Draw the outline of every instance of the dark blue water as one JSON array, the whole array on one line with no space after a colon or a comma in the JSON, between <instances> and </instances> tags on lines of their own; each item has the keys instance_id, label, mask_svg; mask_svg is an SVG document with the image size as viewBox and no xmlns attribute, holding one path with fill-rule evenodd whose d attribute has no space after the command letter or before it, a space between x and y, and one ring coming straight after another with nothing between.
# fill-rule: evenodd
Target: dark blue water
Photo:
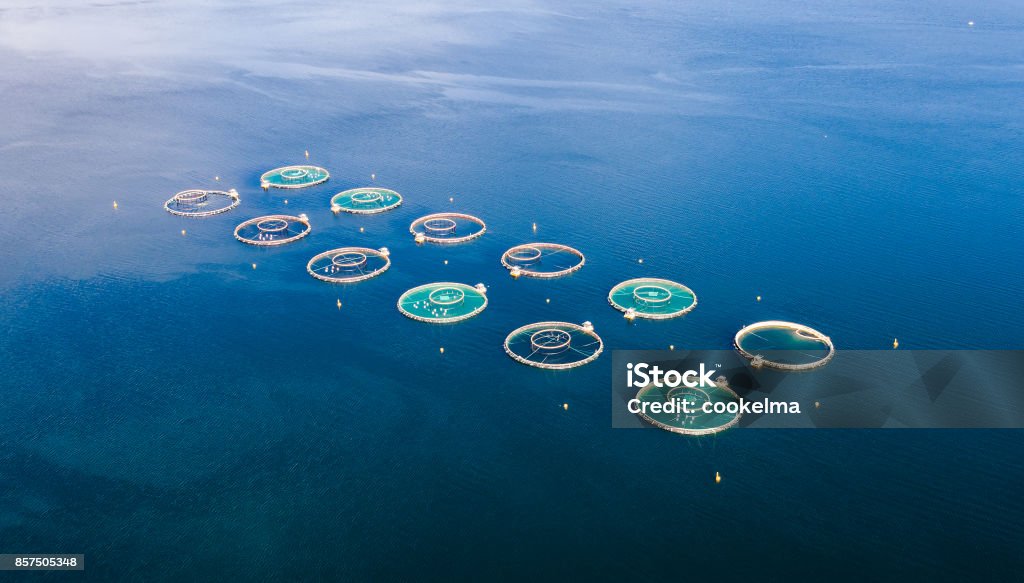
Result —
<instances>
[{"instance_id":1,"label":"dark blue water","mask_svg":"<svg viewBox=\"0 0 1024 583\"><path fill-rule=\"evenodd\" d=\"M165 580L692 576L702 579L1011 578L1022 565L1024 448L1018 431L734 431L698 441L659 431L612 430L609 417L610 356L570 372L545 372L516 364L500 348L508 331L536 320L592 321L608 348L724 348L743 324L773 318L804 322L831 336L839 348L887 348L897 336L902 348L1022 348L1024 121L1024 20L1018 4L890 3L595 6L527 4L378 7L267 3L258 8L219 2L191 6L19 4L0 9L0 173L7 220L0 232L0 552L85 552L91 580ZM490 305L479 317L440 328L407 320L394 308L401 291L435 279L488 284ZM627 323L605 301L612 284L641 275L676 279L695 289L700 306L679 321ZM307 276L304 263L317 252L344 245L389 246L394 266L382 277L352 286L331 286ZM498 261L506 247L533 240L570 244L587 254L587 266L564 280L511 280ZM489 224L485 237L459 247L416 247L406 229L414 217L446 209L478 214ZM271 212L306 212L314 232L295 244L269 250L243 246L230 236L239 221ZM240 208L199 222L170 216L161 203L180 189L235 186L243 196ZM404 195L400 209L374 217L333 216L329 196L370 181ZM261 192L257 177L272 167L303 162L306 149L333 179L310 190Z\"/></svg>"}]
</instances>

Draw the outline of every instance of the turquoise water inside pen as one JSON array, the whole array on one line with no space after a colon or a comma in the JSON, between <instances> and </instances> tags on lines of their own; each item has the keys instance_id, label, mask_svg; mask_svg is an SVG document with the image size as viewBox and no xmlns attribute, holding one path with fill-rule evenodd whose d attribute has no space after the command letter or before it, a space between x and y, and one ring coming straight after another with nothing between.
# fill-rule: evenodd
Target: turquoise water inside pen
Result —
<instances>
[{"instance_id":1,"label":"turquoise water inside pen","mask_svg":"<svg viewBox=\"0 0 1024 583\"><path fill-rule=\"evenodd\" d=\"M1020 431L732 431L699 440L662 431L611 429L609 408L611 349L728 348L738 328L774 318L804 323L830 336L838 348L899 348L1022 349L1024 113L1024 20L1016 3L899 5L880 3L717 5L503 3L497 6L240 3L71 5L14 2L0 11L1 190L7 218L0 232L0 552L85 552L88 578L98 580L614 578L691 574L702 579L1011 579L1022 566L1024 450ZM593 363L566 372L521 366L501 349L506 334L527 323L592 321L607 350ZM693 288L701 303L682 319L628 323L606 300L612 285L637 276L672 279ZM395 305L403 291L434 280L488 285L488 308L469 320L440 327L404 318ZM353 285L328 285L304 272L314 254L341 246L389 247L393 266L379 277ZM564 279L512 279L499 261L505 249L537 240L568 244L586 254L586 266ZM487 234L462 246L415 245L408 225L423 214L466 212L486 220ZM264 214L308 214L312 233L290 245L256 249L231 237L238 223ZM186 188L237 188L240 207L199 221L169 215L163 201ZM370 217L330 212L331 195L365 185L394 189L405 198L399 208ZM275 167L306 163L305 150L332 178L310 189L262 191L259 176Z\"/></svg>"}]
</instances>

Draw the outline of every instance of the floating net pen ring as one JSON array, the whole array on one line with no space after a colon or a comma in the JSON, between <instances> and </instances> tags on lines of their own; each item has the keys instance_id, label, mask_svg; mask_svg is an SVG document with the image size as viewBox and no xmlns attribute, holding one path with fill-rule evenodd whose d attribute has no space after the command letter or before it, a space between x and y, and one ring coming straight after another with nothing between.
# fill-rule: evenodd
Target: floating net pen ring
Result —
<instances>
[{"instance_id":1,"label":"floating net pen ring","mask_svg":"<svg viewBox=\"0 0 1024 583\"><path fill-rule=\"evenodd\" d=\"M192 189L179 192L165 202L164 207L169 213L179 216L198 218L209 216L228 211L239 205L240 198L236 190L220 191Z\"/></svg>"},{"instance_id":2,"label":"floating net pen ring","mask_svg":"<svg viewBox=\"0 0 1024 583\"><path fill-rule=\"evenodd\" d=\"M569 349L571 342L571 335L562 330L551 328L546 328L533 333L530 337L531 345L535 351L541 351L552 354L565 351Z\"/></svg>"},{"instance_id":3,"label":"floating net pen ring","mask_svg":"<svg viewBox=\"0 0 1024 583\"><path fill-rule=\"evenodd\" d=\"M501 263L515 279L521 276L540 278L553 278L567 275L583 267L585 263L585 258L583 254L574 248L564 245L552 243L530 243L516 246L509 249L501 256Z\"/></svg>"},{"instance_id":4,"label":"floating net pen ring","mask_svg":"<svg viewBox=\"0 0 1024 583\"><path fill-rule=\"evenodd\" d=\"M655 285L643 285L634 288L633 294L636 301L639 303L651 305L660 305L670 302L672 298L672 293L664 287Z\"/></svg>"},{"instance_id":5,"label":"floating net pen ring","mask_svg":"<svg viewBox=\"0 0 1024 583\"><path fill-rule=\"evenodd\" d=\"M289 225L288 221L280 218L270 218L258 221L256 224L258 230L264 233L278 233L287 230Z\"/></svg>"},{"instance_id":6,"label":"floating net pen ring","mask_svg":"<svg viewBox=\"0 0 1024 583\"><path fill-rule=\"evenodd\" d=\"M362 281L378 276L388 270L390 266L389 251L385 246L378 250L359 247L344 247L317 254L307 264L307 272L314 278L333 283L350 283Z\"/></svg>"},{"instance_id":7,"label":"floating net pen ring","mask_svg":"<svg viewBox=\"0 0 1024 583\"><path fill-rule=\"evenodd\" d=\"M437 306L453 306L462 304L465 300L465 293L458 288L453 287L451 288L439 288L432 291L428 294L428 301Z\"/></svg>"},{"instance_id":8,"label":"floating net pen ring","mask_svg":"<svg viewBox=\"0 0 1024 583\"><path fill-rule=\"evenodd\" d=\"M454 220L447 218L435 218L423 222L424 229L431 235L441 235L454 234L457 228L457 224Z\"/></svg>"},{"instance_id":9,"label":"floating net pen ring","mask_svg":"<svg viewBox=\"0 0 1024 583\"><path fill-rule=\"evenodd\" d=\"M378 192L360 192L358 193L354 193L351 197L352 201L357 204L369 204L383 200L383 195Z\"/></svg>"},{"instance_id":10,"label":"floating net pen ring","mask_svg":"<svg viewBox=\"0 0 1024 583\"><path fill-rule=\"evenodd\" d=\"M352 251L345 253L340 253L331 258L331 263L336 267L343 269L356 269L365 266L367 262L367 255L364 253L356 251Z\"/></svg>"},{"instance_id":11,"label":"floating net pen ring","mask_svg":"<svg viewBox=\"0 0 1024 583\"><path fill-rule=\"evenodd\" d=\"M311 227L307 216L303 214L298 216L284 215L271 215L248 220L238 225L234 231L235 238L244 243L259 246L273 246L287 244L298 240L309 234Z\"/></svg>"},{"instance_id":12,"label":"floating net pen ring","mask_svg":"<svg viewBox=\"0 0 1024 583\"><path fill-rule=\"evenodd\" d=\"M470 318L480 313L487 306L486 287L482 283L474 286L459 283L440 282L422 285L411 289L402 294L396 305L402 314L414 320L431 323L453 323Z\"/></svg>"},{"instance_id":13,"label":"floating net pen ring","mask_svg":"<svg viewBox=\"0 0 1024 583\"><path fill-rule=\"evenodd\" d=\"M295 180L304 177L309 174L309 171L303 168L288 168L280 171L280 177L290 180Z\"/></svg>"},{"instance_id":14,"label":"floating net pen ring","mask_svg":"<svg viewBox=\"0 0 1024 583\"><path fill-rule=\"evenodd\" d=\"M762 321L744 327L737 332L734 338L734 346L738 352L756 367L764 366L787 371L799 371L813 369L827 364L835 355L834 345L828 336L806 325L784 321Z\"/></svg>"},{"instance_id":15,"label":"floating net pen ring","mask_svg":"<svg viewBox=\"0 0 1024 583\"><path fill-rule=\"evenodd\" d=\"M465 242L481 236L486 232L486 224L480 219L474 216L460 213L437 213L415 219L409 229L414 236L417 243L429 242L443 244L449 244Z\"/></svg>"},{"instance_id":16,"label":"floating net pen ring","mask_svg":"<svg viewBox=\"0 0 1024 583\"><path fill-rule=\"evenodd\" d=\"M541 259L543 253L541 249L528 245L523 245L509 250L506 254L510 263L524 265L534 263Z\"/></svg>"},{"instance_id":17,"label":"floating net pen ring","mask_svg":"<svg viewBox=\"0 0 1024 583\"><path fill-rule=\"evenodd\" d=\"M636 278L621 282L613 287L609 293L608 300L612 307L624 313L625 318L631 320L636 318L655 319L670 319L687 314L697 306L697 296L689 287L674 281L655 278Z\"/></svg>"},{"instance_id":18,"label":"floating net pen ring","mask_svg":"<svg viewBox=\"0 0 1024 583\"><path fill-rule=\"evenodd\" d=\"M264 173L260 178L261 187L267 189L271 187L287 189L302 188L322 183L329 179L329 172L325 169L320 167L307 165L297 165L277 168Z\"/></svg>"},{"instance_id":19,"label":"floating net pen ring","mask_svg":"<svg viewBox=\"0 0 1024 583\"><path fill-rule=\"evenodd\" d=\"M332 212L336 213L345 212L356 214L371 214L378 213L393 209L401 205L402 199L400 194L392 190L381 188L356 188L343 191L333 196L330 202Z\"/></svg>"},{"instance_id":20,"label":"floating net pen ring","mask_svg":"<svg viewBox=\"0 0 1024 583\"><path fill-rule=\"evenodd\" d=\"M521 327L511 332L505 339L504 346L506 353L516 361L526 365L544 369L561 370L582 366L596 359L603 350L603 343L600 337L594 332L592 324L585 322L581 325L564 322L539 322Z\"/></svg>"},{"instance_id":21,"label":"floating net pen ring","mask_svg":"<svg viewBox=\"0 0 1024 583\"><path fill-rule=\"evenodd\" d=\"M208 201L209 197L206 191L200 190L188 190L176 194L174 198L177 202L184 204L199 204Z\"/></svg>"}]
</instances>

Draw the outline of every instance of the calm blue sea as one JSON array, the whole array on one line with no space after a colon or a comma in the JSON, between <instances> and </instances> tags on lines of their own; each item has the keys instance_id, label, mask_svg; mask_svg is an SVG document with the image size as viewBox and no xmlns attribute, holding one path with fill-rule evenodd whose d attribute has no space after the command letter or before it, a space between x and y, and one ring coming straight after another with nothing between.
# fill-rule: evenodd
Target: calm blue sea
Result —
<instances>
[{"instance_id":1,"label":"calm blue sea","mask_svg":"<svg viewBox=\"0 0 1024 583\"><path fill-rule=\"evenodd\" d=\"M137 2L90 4L13 0L0 9L0 198L5 206L0 236L0 552L85 553L89 580L195 580L593 578L651 577L661 580L1016 579L1024 565L1024 433L1017 431L733 431L704 439L609 427L610 354L574 371L547 372L518 365L501 350L506 333L533 320L592 321L608 349L725 348L741 325L774 318L803 322L829 334L840 348L954 348L1023 348L1024 15L1019 2L652 3L427 3ZM488 284L490 305L475 319L442 328L405 319L394 306L402 290L435 280ZM638 276L668 277L692 287L700 306L682 320L629 324L605 301L612 284ZM353 286L331 286L304 273L311 255L344 245L389 246L394 266L382 277ZM552 241L582 249L588 264L565 280L512 280L497 260L507 247L529 241ZM485 237L458 247L416 246L407 230L414 217L447 209L477 214L489 224ZM292 245L262 250L235 242L231 231L242 219L279 212L308 213L313 234ZM179 189L237 187L241 207L204 221L171 217L161 205ZM372 183L404 195L401 208L375 217L332 216L328 198L340 190ZM260 191L257 178L269 168L304 162L304 151L333 174L329 183L301 191Z\"/></svg>"}]
</instances>

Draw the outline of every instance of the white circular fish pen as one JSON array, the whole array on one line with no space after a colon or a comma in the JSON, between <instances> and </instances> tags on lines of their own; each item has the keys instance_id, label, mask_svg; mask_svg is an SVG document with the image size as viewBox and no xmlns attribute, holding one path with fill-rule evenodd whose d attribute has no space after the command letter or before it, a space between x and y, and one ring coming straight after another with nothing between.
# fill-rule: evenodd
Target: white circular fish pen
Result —
<instances>
[{"instance_id":1,"label":"white circular fish pen","mask_svg":"<svg viewBox=\"0 0 1024 583\"><path fill-rule=\"evenodd\" d=\"M789 371L799 371L813 369L827 364L835 355L835 348L830 338L822 333L806 325L784 321L762 321L744 327L735 334L734 343L736 350L756 367L766 366L772 368Z\"/></svg>"},{"instance_id":2,"label":"white circular fish pen","mask_svg":"<svg viewBox=\"0 0 1024 583\"><path fill-rule=\"evenodd\" d=\"M452 323L474 317L487 307L486 287L481 283L474 286L459 283L440 282L422 285L411 289L402 294L396 305L402 314L414 320L431 323Z\"/></svg>"},{"instance_id":3,"label":"white circular fish pen","mask_svg":"<svg viewBox=\"0 0 1024 583\"><path fill-rule=\"evenodd\" d=\"M179 216L198 218L210 216L226 212L238 206L241 201L237 191L233 189L226 191L191 189L179 192L165 202L164 207L169 213Z\"/></svg>"},{"instance_id":4,"label":"white circular fish pen","mask_svg":"<svg viewBox=\"0 0 1024 583\"><path fill-rule=\"evenodd\" d=\"M277 168L264 173L260 178L261 187L265 190L269 188L293 189L309 187L328 181L330 174L326 169L320 167L307 165L296 165Z\"/></svg>"},{"instance_id":5,"label":"white circular fish pen","mask_svg":"<svg viewBox=\"0 0 1024 583\"><path fill-rule=\"evenodd\" d=\"M565 276L583 267L585 263L585 257L580 251L568 246L551 243L529 243L510 248L501 256L501 263L510 273L514 277L523 276L537 278L553 278Z\"/></svg>"},{"instance_id":6,"label":"white circular fish pen","mask_svg":"<svg viewBox=\"0 0 1024 583\"><path fill-rule=\"evenodd\" d=\"M305 214L297 216L285 215L270 215L247 220L236 227L234 235L237 240L247 244L259 246L275 246L294 242L308 235L311 230L311 226Z\"/></svg>"},{"instance_id":7,"label":"white circular fish pen","mask_svg":"<svg viewBox=\"0 0 1024 583\"><path fill-rule=\"evenodd\" d=\"M609 303L616 309L623 312L626 318L666 319L678 317L687 314L697 306L697 297L691 289L684 285L670 280L654 278L636 278L619 283L611 289L608 298Z\"/></svg>"},{"instance_id":8,"label":"white circular fish pen","mask_svg":"<svg viewBox=\"0 0 1024 583\"><path fill-rule=\"evenodd\" d=\"M387 248L382 248L378 250L360 247L344 247L317 254L307 263L307 272L316 279L333 283L353 283L373 278L384 273L391 265Z\"/></svg>"},{"instance_id":9,"label":"white circular fish pen","mask_svg":"<svg viewBox=\"0 0 1024 583\"><path fill-rule=\"evenodd\" d=\"M401 205L403 200L400 194L392 190L381 188L357 188L344 191L335 195L331 199L331 209L333 213L345 212L355 214L372 214L379 213L394 209Z\"/></svg>"},{"instance_id":10,"label":"white circular fish pen","mask_svg":"<svg viewBox=\"0 0 1024 583\"><path fill-rule=\"evenodd\" d=\"M603 347L602 339L593 331L593 327L589 322L579 325L563 322L539 322L521 327L510 333L505 340L504 347L507 354L520 363L540 368L558 370L573 368L592 362L601 354Z\"/></svg>"},{"instance_id":11,"label":"white circular fish pen","mask_svg":"<svg viewBox=\"0 0 1024 583\"><path fill-rule=\"evenodd\" d=\"M452 244L466 242L481 236L486 232L486 225L483 220L471 215L459 213L436 213L416 219L410 226L409 230L414 236L417 243L427 242L443 244Z\"/></svg>"}]
</instances>

